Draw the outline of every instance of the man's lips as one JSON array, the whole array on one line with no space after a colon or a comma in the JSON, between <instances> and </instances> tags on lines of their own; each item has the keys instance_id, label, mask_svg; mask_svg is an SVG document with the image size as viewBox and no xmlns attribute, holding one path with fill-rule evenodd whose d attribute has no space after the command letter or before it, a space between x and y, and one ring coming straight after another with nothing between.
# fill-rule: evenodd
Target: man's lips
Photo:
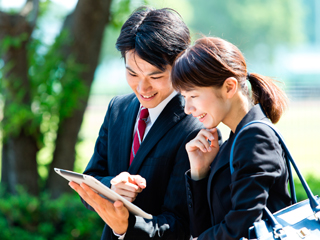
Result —
<instances>
[{"instance_id":1,"label":"man's lips","mask_svg":"<svg viewBox=\"0 0 320 240\"><path fill-rule=\"evenodd\" d=\"M153 93L155 94L148 95L144 95L140 94L141 97L145 99L149 99L155 96L157 93Z\"/></svg>"}]
</instances>

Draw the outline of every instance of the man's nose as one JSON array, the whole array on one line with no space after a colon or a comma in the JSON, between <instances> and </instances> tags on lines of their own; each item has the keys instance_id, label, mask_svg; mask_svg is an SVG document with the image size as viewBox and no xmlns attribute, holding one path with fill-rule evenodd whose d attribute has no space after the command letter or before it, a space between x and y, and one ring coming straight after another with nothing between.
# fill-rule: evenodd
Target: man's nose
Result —
<instances>
[{"instance_id":1,"label":"man's nose","mask_svg":"<svg viewBox=\"0 0 320 240\"><path fill-rule=\"evenodd\" d=\"M140 92L144 93L149 91L152 88L150 83L149 80L144 77L142 77L139 82L139 88Z\"/></svg>"}]
</instances>

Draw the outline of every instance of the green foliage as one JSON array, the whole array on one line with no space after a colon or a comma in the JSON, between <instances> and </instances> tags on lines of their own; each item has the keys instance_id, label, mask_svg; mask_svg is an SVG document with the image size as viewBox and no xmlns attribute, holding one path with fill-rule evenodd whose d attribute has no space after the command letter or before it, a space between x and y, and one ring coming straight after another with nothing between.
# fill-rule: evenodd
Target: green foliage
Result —
<instances>
[{"instance_id":1,"label":"green foliage","mask_svg":"<svg viewBox=\"0 0 320 240\"><path fill-rule=\"evenodd\" d=\"M5 52L6 51L11 47L16 48L16 49L21 47L22 43L28 39L28 35L27 33L23 33L18 36L10 36L8 35L3 38L1 42L1 52Z\"/></svg>"},{"instance_id":2,"label":"green foliage","mask_svg":"<svg viewBox=\"0 0 320 240\"><path fill-rule=\"evenodd\" d=\"M8 74L14 65L14 62L7 62L2 68L0 92L7 103L4 110L5 121L0 124L4 133L4 137L12 135L16 135L23 129L39 140L39 146L43 146L43 135L48 133L48 131L56 131L58 122L72 115L73 111L76 110L83 97L86 96L87 88L81 78L81 73L86 72L86 67L76 62L74 56L70 55L65 59L61 47L71 43L71 39L67 31L63 31L56 39L55 43L51 46L47 46L38 39L34 38L29 40L27 47L28 53L28 66L29 64L28 77L30 82L30 86L23 86L23 81L16 77L12 73ZM10 47L21 48L21 42L26 40L26 34L16 37L4 37L1 51L2 50L3 55ZM30 101L26 102L24 100L27 93L30 95ZM50 126L48 127L41 127L41 135L38 130L40 125ZM25 128L26 124L29 127Z\"/></svg>"},{"instance_id":3,"label":"green foliage","mask_svg":"<svg viewBox=\"0 0 320 240\"><path fill-rule=\"evenodd\" d=\"M79 198L77 194L65 195L55 200L50 199L48 195L43 194L38 198L32 196L26 193L23 189L18 188L18 195L6 195L2 186L0 193L0 239L5 240L17 239L26 240L56 240L87 239L99 239L102 233L104 224L100 217L96 213L86 209Z\"/></svg>"},{"instance_id":4,"label":"green foliage","mask_svg":"<svg viewBox=\"0 0 320 240\"><path fill-rule=\"evenodd\" d=\"M25 129L28 135L37 135L37 128L39 125L39 118L37 118L31 110L28 104L28 94L25 83L16 73L12 70L15 65L12 59L11 61L7 61L5 65L3 60L3 63L0 67L1 72L0 77L1 82L0 87L0 95L7 103L3 114L6 121L1 122L0 126L3 128L3 135L4 139L9 135L17 135L24 126L28 125L28 128ZM17 50L22 47L23 43L27 42L29 36L27 33L23 33L18 36L5 36L2 40L0 44L0 56L13 49Z\"/></svg>"},{"instance_id":5,"label":"green foliage","mask_svg":"<svg viewBox=\"0 0 320 240\"><path fill-rule=\"evenodd\" d=\"M119 29L120 29L127 17L130 12L130 4L131 0L119 0L117 1L113 1L113 3L111 7L112 9L111 19L110 24L113 25L114 28Z\"/></svg>"},{"instance_id":6,"label":"green foliage","mask_svg":"<svg viewBox=\"0 0 320 240\"><path fill-rule=\"evenodd\" d=\"M132 12L137 8L144 5L148 5L150 0L134 0L136 1L128 0L113 0L111 5L110 16L110 22L107 26L104 35L101 58L100 61L116 56L119 57L119 52L116 50L115 45L117 39L120 33L120 30L125 21L126 21Z\"/></svg>"},{"instance_id":7,"label":"green foliage","mask_svg":"<svg viewBox=\"0 0 320 240\"><path fill-rule=\"evenodd\" d=\"M314 195L320 195L320 178L315 176L311 174L307 174L309 175L304 176L306 181ZM308 198L303 187L298 178L294 178L296 191L297 200L300 201Z\"/></svg>"},{"instance_id":8,"label":"green foliage","mask_svg":"<svg viewBox=\"0 0 320 240\"><path fill-rule=\"evenodd\" d=\"M140 6L147 5L149 1L147 0L140 0L136 1L128 0L115 0L112 2L111 9L111 21L110 23L114 28L119 29L121 28L123 24L127 19L133 10Z\"/></svg>"},{"instance_id":9,"label":"green foliage","mask_svg":"<svg viewBox=\"0 0 320 240\"><path fill-rule=\"evenodd\" d=\"M87 88L84 84L80 76L84 72L86 71L86 67L76 62L74 56L70 55L66 59L60 47L72 44L68 31L64 30L56 39L54 43L46 54L41 54L45 46L38 40L35 40L30 46L30 68L29 73L33 85L34 97L33 110L40 114L48 114L51 116L58 116L60 120L71 115L74 109L78 107L80 101L85 94Z\"/></svg>"},{"instance_id":10,"label":"green foliage","mask_svg":"<svg viewBox=\"0 0 320 240\"><path fill-rule=\"evenodd\" d=\"M196 30L203 34L214 36L221 37L237 45L242 51L258 55L267 55L271 54L274 47L280 44L293 44L298 43L304 40L303 20L304 14L304 8L301 0L281 0L283 1L271 0L268 1L260 0L253 1L249 0L243 0L213 1L199 0L194 4L194 15L195 17L190 25L191 28ZM256 47L257 45L259 48L259 53Z\"/></svg>"}]
</instances>

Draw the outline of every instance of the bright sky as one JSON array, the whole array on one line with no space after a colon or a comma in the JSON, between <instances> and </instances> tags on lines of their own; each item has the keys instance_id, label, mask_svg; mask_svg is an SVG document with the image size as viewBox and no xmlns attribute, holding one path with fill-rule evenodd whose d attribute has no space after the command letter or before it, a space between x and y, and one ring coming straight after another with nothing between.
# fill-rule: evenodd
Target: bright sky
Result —
<instances>
[{"instance_id":1,"label":"bright sky","mask_svg":"<svg viewBox=\"0 0 320 240\"><path fill-rule=\"evenodd\" d=\"M25 4L26 0L0 0L0 7L4 9L16 8L20 8L21 7ZM64 6L65 8L69 10L73 9L77 2L77 0L51 0L51 1Z\"/></svg>"}]
</instances>

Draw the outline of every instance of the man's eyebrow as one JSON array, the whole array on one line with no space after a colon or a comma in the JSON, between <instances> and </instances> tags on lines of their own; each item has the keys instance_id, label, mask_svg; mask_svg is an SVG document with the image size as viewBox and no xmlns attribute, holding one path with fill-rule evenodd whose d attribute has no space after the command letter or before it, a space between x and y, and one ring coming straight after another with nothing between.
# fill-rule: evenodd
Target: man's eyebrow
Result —
<instances>
[{"instance_id":1,"label":"man's eyebrow","mask_svg":"<svg viewBox=\"0 0 320 240\"><path fill-rule=\"evenodd\" d=\"M126 69L127 69L132 72L136 74L130 67L126 65Z\"/></svg>"},{"instance_id":2,"label":"man's eyebrow","mask_svg":"<svg viewBox=\"0 0 320 240\"><path fill-rule=\"evenodd\" d=\"M149 73L148 76L159 74L165 73L163 72L165 71L157 70L156 71Z\"/></svg>"},{"instance_id":3,"label":"man's eyebrow","mask_svg":"<svg viewBox=\"0 0 320 240\"><path fill-rule=\"evenodd\" d=\"M149 76L159 74L161 74L165 72L161 70L156 70L148 74L147 75ZM129 66L126 65L126 69L127 69L131 72L135 74L136 74L136 72L132 70Z\"/></svg>"}]
</instances>

